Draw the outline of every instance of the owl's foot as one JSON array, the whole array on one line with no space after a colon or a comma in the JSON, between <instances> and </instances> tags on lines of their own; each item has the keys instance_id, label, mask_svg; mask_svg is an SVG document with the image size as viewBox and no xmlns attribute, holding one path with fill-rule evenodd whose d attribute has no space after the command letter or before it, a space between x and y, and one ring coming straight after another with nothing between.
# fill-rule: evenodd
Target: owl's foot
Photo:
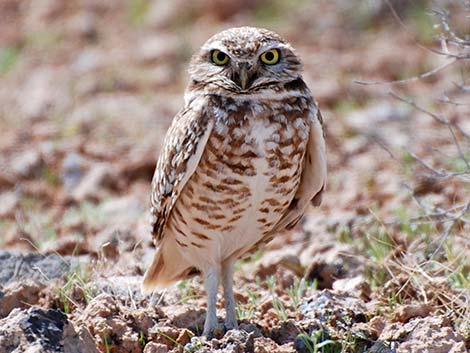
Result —
<instances>
[{"instance_id":1,"label":"owl's foot","mask_svg":"<svg viewBox=\"0 0 470 353\"><path fill-rule=\"evenodd\" d=\"M203 333L202 335L207 337L208 339L217 338L222 338L227 330L226 331L225 325L224 325L217 323L214 326L210 327L211 326L205 324L204 328Z\"/></svg>"},{"instance_id":2,"label":"owl's foot","mask_svg":"<svg viewBox=\"0 0 470 353\"><path fill-rule=\"evenodd\" d=\"M231 315L227 314L224 324L224 326L227 332L228 331L234 329L238 329L238 323L235 315Z\"/></svg>"}]
</instances>

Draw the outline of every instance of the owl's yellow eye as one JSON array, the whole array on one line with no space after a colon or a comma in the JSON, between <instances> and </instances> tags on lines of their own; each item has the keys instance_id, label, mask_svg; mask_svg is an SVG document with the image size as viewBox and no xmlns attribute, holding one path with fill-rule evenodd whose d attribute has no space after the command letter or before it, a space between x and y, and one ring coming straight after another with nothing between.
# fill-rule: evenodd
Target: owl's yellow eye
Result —
<instances>
[{"instance_id":1,"label":"owl's yellow eye","mask_svg":"<svg viewBox=\"0 0 470 353\"><path fill-rule=\"evenodd\" d=\"M229 59L228 55L219 50L213 50L211 54L211 58L213 63L219 66L220 66L224 65L228 63Z\"/></svg>"},{"instance_id":2,"label":"owl's yellow eye","mask_svg":"<svg viewBox=\"0 0 470 353\"><path fill-rule=\"evenodd\" d=\"M261 54L260 58L262 62L268 65L273 65L278 63L280 58L280 54L278 49L270 49Z\"/></svg>"}]
</instances>

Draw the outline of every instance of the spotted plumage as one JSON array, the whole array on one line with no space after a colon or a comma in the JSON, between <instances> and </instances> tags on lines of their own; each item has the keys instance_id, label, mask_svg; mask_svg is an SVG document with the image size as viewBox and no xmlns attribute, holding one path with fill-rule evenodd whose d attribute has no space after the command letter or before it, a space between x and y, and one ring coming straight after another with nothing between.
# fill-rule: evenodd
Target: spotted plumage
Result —
<instances>
[{"instance_id":1,"label":"spotted plumage","mask_svg":"<svg viewBox=\"0 0 470 353\"><path fill-rule=\"evenodd\" d=\"M185 106L176 116L166 136L152 183L151 209L153 233L157 248L154 259L145 275L143 287L147 291L163 287L196 273L202 273L205 277L208 296L208 307L204 334L210 334L217 325L215 306L219 278L222 277L226 307L226 328L237 327L232 285L234 261L268 242L281 231L291 227L298 222L310 202L319 206L326 181L326 163L323 121L310 92L300 75L301 63L290 45L276 34L267 30L247 27L226 30L209 39L192 59L189 71L191 80L185 95Z\"/></svg>"}]
</instances>

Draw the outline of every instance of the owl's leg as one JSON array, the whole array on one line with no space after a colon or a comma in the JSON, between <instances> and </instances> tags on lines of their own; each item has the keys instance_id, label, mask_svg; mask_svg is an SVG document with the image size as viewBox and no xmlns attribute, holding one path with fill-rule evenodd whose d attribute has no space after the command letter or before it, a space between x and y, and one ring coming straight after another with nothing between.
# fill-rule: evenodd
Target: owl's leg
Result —
<instances>
[{"instance_id":1,"label":"owl's leg","mask_svg":"<svg viewBox=\"0 0 470 353\"><path fill-rule=\"evenodd\" d=\"M226 311L225 326L227 330L234 329L238 328L235 306L235 302L233 290L234 260L230 259L223 263L222 268L222 279L224 290L225 309Z\"/></svg>"},{"instance_id":2,"label":"owl's leg","mask_svg":"<svg viewBox=\"0 0 470 353\"><path fill-rule=\"evenodd\" d=\"M215 332L213 332L218 326L218 321L216 313L216 307L218 287L219 284L220 268L219 266L213 266L208 269L205 273L205 286L207 294L207 310L203 333L204 336L210 336Z\"/></svg>"}]
</instances>

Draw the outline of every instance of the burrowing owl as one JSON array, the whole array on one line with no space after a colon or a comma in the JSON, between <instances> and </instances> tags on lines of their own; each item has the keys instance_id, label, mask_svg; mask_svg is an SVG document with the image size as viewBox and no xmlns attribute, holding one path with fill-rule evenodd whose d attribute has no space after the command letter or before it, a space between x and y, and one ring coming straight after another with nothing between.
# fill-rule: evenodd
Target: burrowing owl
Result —
<instances>
[{"instance_id":1,"label":"burrowing owl","mask_svg":"<svg viewBox=\"0 0 470 353\"><path fill-rule=\"evenodd\" d=\"M233 289L233 265L237 258L256 249L272 239L279 232L294 225L301 217L310 201L319 206L326 181L326 166L325 145L321 116L312 96L301 75L301 61L288 43L275 33L264 29L243 27L226 30L210 38L192 58L189 69L190 81L185 94L185 106L175 117L165 139L152 182L151 208L153 233L157 248L154 258L144 277L143 287L145 293L201 272L205 278L208 305L203 335L211 334L218 324L216 313L216 304L219 278L223 283L226 314L225 325L227 329L237 327Z\"/></svg>"}]
</instances>

